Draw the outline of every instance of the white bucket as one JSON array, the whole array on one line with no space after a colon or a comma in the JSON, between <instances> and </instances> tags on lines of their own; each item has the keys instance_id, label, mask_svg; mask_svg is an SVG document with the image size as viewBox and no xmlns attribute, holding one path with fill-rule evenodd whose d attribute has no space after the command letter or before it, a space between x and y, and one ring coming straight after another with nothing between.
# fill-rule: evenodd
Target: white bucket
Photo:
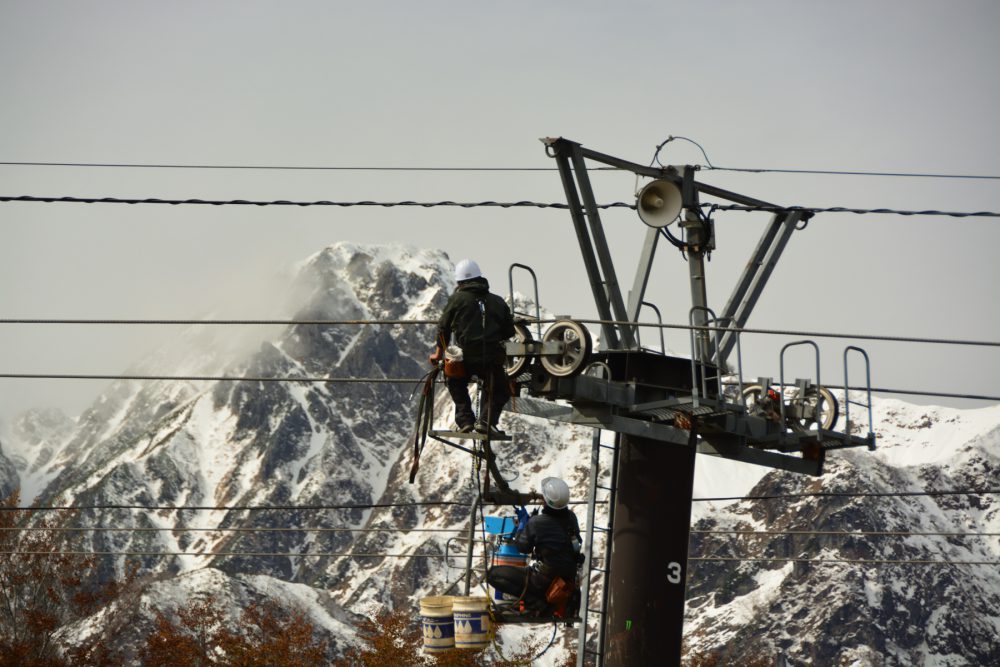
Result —
<instances>
[{"instance_id":1,"label":"white bucket","mask_svg":"<svg viewBox=\"0 0 1000 667\"><path fill-rule=\"evenodd\" d=\"M453 617L453 596L430 596L420 599L420 613L424 639L423 646L425 652L436 653L450 650L455 647L455 625Z\"/></svg>"},{"instance_id":2,"label":"white bucket","mask_svg":"<svg viewBox=\"0 0 1000 667\"><path fill-rule=\"evenodd\" d=\"M454 629L454 642L455 648L461 649L482 650L490 644L491 625L488 611L489 599L484 596L474 596L472 597L455 597L453 601Z\"/></svg>"}]
</instances>

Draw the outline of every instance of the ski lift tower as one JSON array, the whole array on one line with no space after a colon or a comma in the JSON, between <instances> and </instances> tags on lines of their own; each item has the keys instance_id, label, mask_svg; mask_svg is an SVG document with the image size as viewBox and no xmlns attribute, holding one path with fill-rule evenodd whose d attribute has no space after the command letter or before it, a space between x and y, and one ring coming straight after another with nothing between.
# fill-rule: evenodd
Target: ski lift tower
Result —
<instances>
[{"instance_id":1,"label":"ski lift tower","mask_svg":"<svg viewBox=\"0 0 1000 667\"><path fill-rule=\"evenodd\" d=\"M694 166L648 167L599 153L564 138L545 138L545 151L556 161L596 307L601 321L601 349L593 352L586 329L571 320L558 322L536 343L522 326L522 338L508 345L508 371L525 393L510 405L515 412L616 432L610 512L610 554L605 562L605 603L594 611L584 595L577 664L584 665L587 611L603 615L594 658L598 666L680 665L695 454L702 453L819 476L828 449L873 445L868 355L858 348L845 349L845 408L850 409L846 369L849 350L862 353L869 382L867 436L859 436L848 418L844 432L833 431L838 409L833 395L819 384L819 351L811 340L786 345L810 344L816 351L816 379L786 384L782 349L780 395L798 392L799 399L767 405L772 379L760 378L757 385L743 386L738 337L793 232L812 214L799 210L785 210L768 203L697 181ZM641 347L637 323L657 245L664 240L686 252L690 277L691 357L675 357ZM648 228L627 299L623 297L585 164L589 160L653 179L637 196L637 211ZM713 222L702 210L701 196L741 205L776 210L722 311L717 316L706 303L705 258L715 245ZM597 464L591 474L590 514L593 518ZM667 228L677 220L680 238ZM592 550L594 526L589 526L588 544ZM597 462L599 437L591 460ZM728 363L735 350L737 364Z\"/></svg>"}]
</instances>

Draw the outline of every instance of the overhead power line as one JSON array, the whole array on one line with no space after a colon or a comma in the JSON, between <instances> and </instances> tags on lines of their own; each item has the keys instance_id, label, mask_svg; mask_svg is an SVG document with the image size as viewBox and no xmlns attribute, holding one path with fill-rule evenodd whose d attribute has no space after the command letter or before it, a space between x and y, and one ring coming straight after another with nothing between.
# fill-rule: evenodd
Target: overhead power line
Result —
<instances>
[{"instance_id":1,"label":"overhead power line","mask_svg":"<svg viewBox=\"0 0 1000 667\"><path fill-rule=\"evenodd\" d=\"M863 176L917 178L959 179L1000 180L1000 175L953 174L942 173L890 172L886 171L840 170L778 168L748 168L726 167L707 165L699 165L703 170L737 172L758 174L765 173L800 174Z\"/></svg>"},{"instance_id":2,"label":"overhead power line","mask_svg":"<svg viewBox=\"0 0 1000 667\"><path fill-rule=\"evenodd\" d=\"M302 527L260 527L218 527L214 528L204 527L111 527L105 526L65 527L27 526L25 527L0 527L0 532L19 532L24 531L47 532L135 532L139 533L152 532L210 532L243 533L329 533L348 532L352 533L411 532L467 533L467 529L400 527L359 528L343 527L318 528Z\"/></svg>"},{"instance_id":3,"label":"overhead power line","mask_svg":"<svg viewBox=\"0 0 1000 667\"><path fill-rule=\"evenodd\" d=\"M435 553L362 553L340 552L258 552L223 551L219 552L181 551L77 551L73 550L53 551L35 550L37 551L8 551L0 552L0 556L7 555L24 555L47 556L69 555L90 556L118 556L163 557L190 556L214 558L219 557L330 557L373 558L441 558L456 557L457 554Z\"/></svg>"},{"instance_id":4,"label":"overhead power line","mask_svg":"<svg viewBox=\"0 0 1000 667\"><path fill-rule=\"evenodd\" d=\"M881 565L987 565L995 566L1000 565L1000 561L972 560L961 561L949 560L934 560L912 559L907 560L883 559L868 559L798 558L752 557L690 557L688 561L703 562L711 561L722 562L764 562L787 563L838 564Z\"/></svg>"},{"instance_id":5,"label":"overhead power line","mask_svg":"<svg viewBox=\"0 0 1000 667\"><path fill-rule=\"evenodd\" d=\"M92 526L75 527L59 526L32 526L16 527L0 527L0 532L12 532L19 533L23 531L62 533L109 532L143 533L172 532L253 533L403 533L407 532L428 533L468 533L467 528L386 527L366 528L344 527L214 527L126 527ZM877 531L855 530L842 531L828 530L766 530L722 529L693 529L689 530L693 534L757 536L838 536L843 537L896 536L902 537L925 536L948 537L1000 537L1000 532L948 531Z\"/></svg>"},{"instance_id":6,"label":"overhead power line","mask_svg":"<svg viewBox=\"0 0 1000 667\"><path fill-rule=\"evenodd\" d=\"M358 325L362 326L397 325L436 325L438 320L404 319L295 320L279 319L132 319L0 318L0 324L67 325L200 325L335 326ZM883 335L877 334L844 333L795 330L725 327L618 320L574 318L578 322L584 324L596 324L625 325L652 328L701 331L711 332L816 337L935 344L946 344L970 346L1000 347L1000 341ZM561 319L539 319L538 324L555 323Z\"/></svg>"},{"instance_id":7,"label":"overhead power line","mask_svg":"<svg viewBox=\"0 0 1000 667\"><path fill-rule=\"evenodd\" d=\"M90 380L133 381L162 381L294 383L339 384L416 384L422 382L423 378L405 378L361 377L347 378L315 376L237 376L215 375L167 375L145 374L75 374L53 373L0 373L0 379ZM924 396L929 397L992 401L1000 401L1000 395L989 395L966 393L899 389L872 387L872 393ZM867 391L868 387L852 386L847 389L854 391ZM826 385L831 388L838 389L838 385Z\"/></svg>"},{"instance_id":8,"label":"overhead power line","mask_svg":"<svg viewBox=\"0 0 1000 667\"><path fill-rule=\"evenodd\" d=\"M725 205L711 204L703 204L702 207L708 207L712 211L732 211L784 213L792 212L819 213L887 214L907 216L942 216L959 218L976 217L1000 217L1000 212L987 211L969 212L933 210L905 210L886 208L853 208L836 206L832 207L776 206L750 206L734 204Z\"/></svg>"},{"instance_id":9,"label":"overhead power line","mask_svg":"<svg viewBox=\"0 0 1000 667\"><path fill-rule=\"evenodd\" d=\"M556 172L558 167L518 166L397 166L375 165L356 166L346 165L273 165L203 164L75 162L22 161L0 161L1 166L94 168L119 168L194 170L257 170L302 171L447 172ZM960 174L831 169L742 167L716 166L709 164L693 165L705 171L725 171L760 174L767 173L862 176L917 178L1000 180L999 175ZM588 171L624 171L617 167L606 166L602 167L588 167Z\"/></svg>"},{"instance_id":10,"label":"overhead power line","mask_svg":"<svg viewBox=\"0 0 1000 667\"><path fill-rule=\"evenodd\" d=\"M128 510L159 511L258 511L275 510L286 511L389 508L423 506L447 506L470 507L473 502L436 500L434 501L415 501L394 503L311 505L245 505L189 506L124 504L86 505L73 506L69 505L34 506L19 507L0 504L0 511L31 511ZM811 497L871 497L971 495L991 495L1000 494L1000 488L988 488L984 489L959 489L932 491L894 492L818 492L745 496L692 498L694 502L745 500L806 498ZM569 501L571 505L588 504L584 499L580 501ZM534 500L526 504L540 504L542 501Z\"/></svg>"},{"instance_id":11,"label":"overhead power line","mask_svg":"<svg viewBox=\"0 0 1000 667\"><path fill-rule=\"evenodd\" d=\"M304 510L315 511L347 509L369 509L426 506L454 506L469 507L473 503L464 501L453 501L435 500L433 501L415 501L392 503L319 504L315 505L238 505L206 506L144 505L134 504L113 504L80 506L62 505L17 507L0 504L0 511L40 511L63 510L134 510L157 511L266 511L270 510L291 511L300 511Z\"/></svg>"},{"instance_id":12,"label":"overhead power line","mask_svg":"<svg viewBox=\"0 0 1000 667\"><path fill-rule=\"evenodd\" d=\"M752 495L740 496L691 498L693 502L759 500L788 499L835 497L919 497L942 496L971 495L995 495L1000 494L1000 488L985 488L983 489L955 489L931 491L866 492L838 492L834 491Z\"/></svg>"},{"instance_id":13,"label":"overhead power line","mask_svg":"<svg viewBox=\"0 0 1000 667\"><path fill-rule=\"evenodd\" d=\"M568 209L570 205L563 203L549 203L530 201L500 202L493 201L471 202L457 202L448 200L433 202L401 201L394 202L380 201L330 201L326 200L308 201L274 200L208 200L192 198L183 199L50 196L23 196L0 196L0 202L68 203L101 204L131 204L201 205L222 206L232 205L265 207L270 206L285 206L308 207L318 206L337 207L419 207L423 208L454 207L467 209L487 207L504 208L523 208ZM928 210L915 211L886 208L867 209L842 207L761 206L702 204L714 211L762 211L776 213L800 211L810 213L890 214L909 216L943 216L960 218L973 217L1000 217L1000 212L983 211L971 212ZM597 205L598 209L626 208L634 210L637 206L624 201Z\"/></svg>"},{"instance_id":14,"label":"overhead power line","mask_svg":"<svg viewBox=\"0 0 1000 667\"><path fill-rule=\"evenodd\" d=\"M235 376L213 375L166 375L144 374L36 374L0 373L0 378L11 379L53 379L86 380L145 381L203 381L224 382L228 381L239 382L273 382L280 383L289 382L343 384L410 384L420 382L424 379L418 377L410 378L358 377L344 378L317 376Z\"/></svg>"},{"instance_id":15,"label":"overhead power line","mask_svg":"<svg viewBox=\"0 0 1000 667\"><path fill-rule=\"evenodd\" d=\"M380 207L384 208L403 207L417 207L426 208L453 207L466 209L487 207L500 208L536 208L569 209L566 203L549 203L530 201L498 202L494 201L466 202L459 202L447 200L434 202L398 201L394 202L365 200L359 201L333 201L325 200L303 201L281 200L209 200L193 198L181 199L148 198L82 197L62 196L56 197L34 196L0 196L0 202L70 203L99 204L163 204L167 205L254 206L263 207L270 206L321 207ZM598 209L623 208L636 209L635 205L622 202L597 205Z\"/></svg>"},{"instance_id":16,"label":"overhead power line","mask_svg":"<svg viewBox=\"0 0 1000 667\"><path fill-rule=\"evenodd\" d=\"M204 170L269 170L310 171L374 171L391 172L396 171L451 172L520 172L557 171L558 167L480 166L333 166L316 165L312 166L282 165L195 164L137 163L60 162L13 161L0 161L0 165L8 166L55 167L99 168L179 169ZM590 170L617 171L617 167L599 167Z\"/></svg>"},{"instance_id":17,"label":"overhead power line","mask_svg":"<svg viewBox=\"0 0 1000 667\"><path fill-rule=\"evenodd\" d=\"M168 557L189 556L210 558L225 557L280 557L295 558L299 557L344 558L454 558L458 554L438 553L363 553L341 552L246 552L235 551L211 552L187 551L100 551L70 550L50 551L39 550L35 551L0 551L0 556L103 556ZM758 562L877 565L1000 565L1000 561L972 560L959 561L953 560L913 559L854 559L808 558L744 557L690 557L688 561L699 562Z\"/></svg>"},{"instance_id":18,"label":"overhead power line","mask_svg":"<svg viewBox=\"0 0 1000 667\"><path fill-rule=\"evenodd\" d=\"M868 531L860 530L844 531L822 530L751 530L729 529L713 529L707 530L691 529L691 533L705 534L736 535L801 536L841 536L845 537L860 536L901 536L905 537L918 536L973 537L987 537L1000 536L1000 532L939 531Z\"/></svg>"}]
</instances>

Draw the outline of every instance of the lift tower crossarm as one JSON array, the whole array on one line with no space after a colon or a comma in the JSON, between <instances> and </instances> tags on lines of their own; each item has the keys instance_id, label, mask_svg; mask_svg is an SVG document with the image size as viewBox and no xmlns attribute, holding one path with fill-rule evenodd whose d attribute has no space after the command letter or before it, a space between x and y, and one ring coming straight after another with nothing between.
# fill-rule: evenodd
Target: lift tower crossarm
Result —
<instances>
[{"instance_id":1,"label":"lift tower crossarm","mask_svg":"<svg viewBox=\"0 0 1000 667\"><path fill-rule=\"evenodd\" d=\"M651 229L647 231L626 306L622 299L584 162L587 159L647 177L670 181L682 188L685 180L674 166L656 168L639 164L595 151L564 138L544 138L543 142L549 154L557 160L600 317L605 320L613 318L627 322L637 322L659 237L659 230ZM741 328L745 325L791 234L802 217L801 211L774 215L719 318L723 322ZM691 179L689 183L695 194L703 194L747 206L774 208L775 204ZM609 349L633 348L638 346L635 326L602 324L602 337ZM726 331L721 337L717 360L723 366L735 344L735 333ZM593 242L583 222L583 207L590 222ZM705 285L693 276L691 281L703 289ZM573 171L579 184L579 194L573 182ZM619 343L618 330L623 340Z\"/></svg>"},{"instance_id":2,"label":"lift tower crossarm","mask_svg":"<svg viewBox=\"0 0 1000 667\"><path fill-rule=\"evenodd\" d=\"M747 321L792 234L803 217L803 211L795 211L778 213L773 216L764 231L719 318L724 325L742 329ZM730 329L721 334L717 359L720 366L724 366L736 343L736 333Z\"/></svg>"},{"instance_id":3,"label":"lift tower crossarm","mask_svg":"<svg viewBox=\"0 0 1000 667\"><path fill-rule=\"evenodd\" d=\"M563 139L557 139L547 144L547 149L557 162L594 298L600 316L605 322L602 326L602 341L610 349L633 349L637 346L634 326L624 325L617 328L607 322L611 320L628 321L628 314L621 293L597 206L589 179L580 144Z\"/></svg>"}]
</instances>

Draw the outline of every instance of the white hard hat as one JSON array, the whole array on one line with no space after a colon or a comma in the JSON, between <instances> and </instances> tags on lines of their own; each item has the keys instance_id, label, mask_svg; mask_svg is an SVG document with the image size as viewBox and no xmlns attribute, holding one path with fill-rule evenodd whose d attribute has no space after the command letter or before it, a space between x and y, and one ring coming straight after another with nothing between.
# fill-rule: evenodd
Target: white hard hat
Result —
<instances>
[{"instance_id":1,"label":"white hard hat","mask_svg":"<svg viewBox=\"0 0 1000 667\"><path fill-rule=\"evenodd\" d=\"M456 265L455 272L455 278L457 282L459 282L475 278L481 277L482 273L478 265L475 261L468 259L463 259Z\"/></svg>"},{"instance_id":2,"label":"white hard hat","mask_svg":"<svg viewBox=\"0 0 1000 667\"><path fill-rule=\"evenodd\" d=\"M547 477L542 480L541 487L542 495L546 505L553 509L563 509L568 505L570 497L570 493L568 485L562 479L551 477Z\"/></svg>"}]
</instances>

